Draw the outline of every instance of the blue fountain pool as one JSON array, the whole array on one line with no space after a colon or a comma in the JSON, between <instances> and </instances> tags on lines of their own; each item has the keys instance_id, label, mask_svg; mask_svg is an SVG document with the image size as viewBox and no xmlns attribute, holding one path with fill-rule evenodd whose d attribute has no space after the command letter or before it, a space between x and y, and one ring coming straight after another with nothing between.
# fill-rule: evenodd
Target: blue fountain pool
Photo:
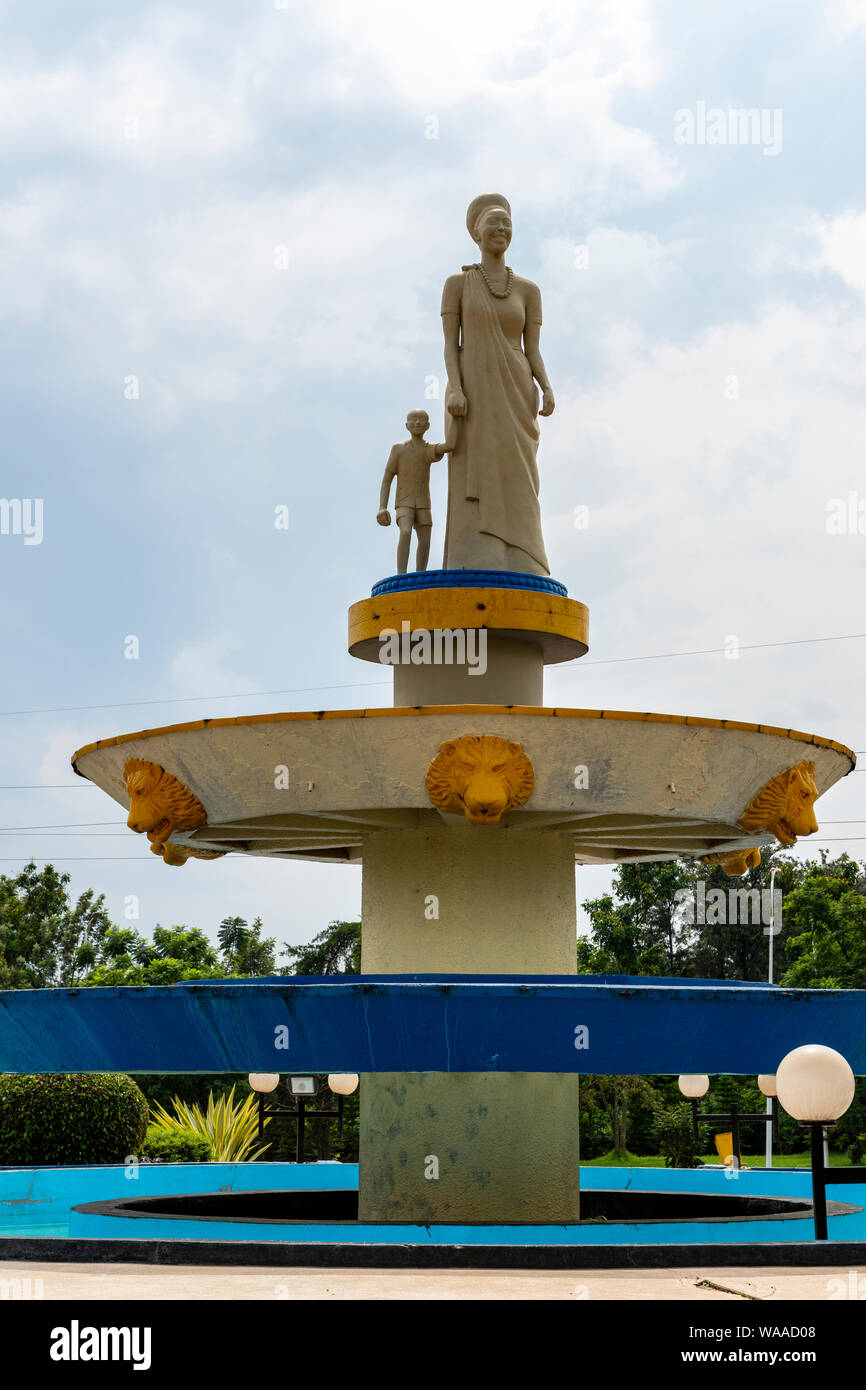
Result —
<instances>
[{"instance_id":1,"label":"blue fountain pool","mask_svg":"<svg viewBox=\"0 0 866 1390\"><path fill-rule=\"evenodd\" d=\"M42 1169L0 1168L0 1242L7 1237L105 1238L320 1243L439 1245L530 1245L765 1243L813 1240L812 1217L795 1215L779 1218L602 1222L568 1226L369 1225L356 1222L247 1222L142 1216L131 1218L73 1210L91 1203L142 1197L269 1190L333 1190L357 1187L358 1165L334 1163L289 1164L260 1162L252 1164L163 1164ZM613 1168L584 1169L584 1191L606 1190L719 1194L806 1199L812 1194L808 1170L746 1169L733 1179L721 1169L676 1170ZM829 1238L838 1241L866 1241L866 1183L828 1188L828 1198L859 1209L829 1216Z\"/></svg>"}]
</instances>

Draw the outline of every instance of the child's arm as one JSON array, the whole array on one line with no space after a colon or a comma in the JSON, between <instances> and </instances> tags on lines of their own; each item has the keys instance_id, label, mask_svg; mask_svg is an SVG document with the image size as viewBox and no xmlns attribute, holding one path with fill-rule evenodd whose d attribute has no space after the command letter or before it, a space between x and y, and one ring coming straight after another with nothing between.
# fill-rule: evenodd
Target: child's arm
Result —
<instances>
[{"instance_id":1,"label":"child's arm","mask_svg":"<svg viewBox=\"0 0 866 1390\"><path fill-rule=\"evenodd\" d=\"M449 415L446 418L446 438L444 443L433 446L436 451L435 457L437 460L442 458L444 454L451 453L455 449L460 428L459 418Z\"/></svg>"},{"instance_id":2,"label":"child's arm","mask_svg":"<svg viewBox=\"0 0 866 1390\"><path fill-rule=\"evenodd\" d=\"M379 509L377 519L380 525L386 526L390 524L390 517L388 506L392 480L397 474L399 458L400 446L395 444L392 448L387 462L380 491Z\"/></svg>"}]
</instances>

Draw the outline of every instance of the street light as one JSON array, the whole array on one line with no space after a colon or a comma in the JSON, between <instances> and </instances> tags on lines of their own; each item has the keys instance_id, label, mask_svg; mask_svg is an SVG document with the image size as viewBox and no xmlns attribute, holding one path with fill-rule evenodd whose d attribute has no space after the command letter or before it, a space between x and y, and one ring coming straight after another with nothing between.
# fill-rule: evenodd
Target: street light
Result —
<instances>
[{"instance_id":1,"label":"street light","mask_svg":"<svg viewBox=\"0 0 866 1390\"><path fill-rule=\"evenodd\" d=\"M249 1074L248 1080L252 1090L258 1094L258 1130L259 1138L263 1137L266 1118L278 1116L293 1117L296 1121L297 1127L296 1150L296 1163L305 1162L305 1125L307 1117L306 1102L318 1094L319 1082L317 1075L289 1076L288 1085L291 1094L296 1100L296 1109L266 1104L266 1096L275 1090L280 1080L280 1074L255 1074ZM338 1106L336 1110L319 1109L311 1112L310 1117L317 1119L337 1119L339 1136L343 1135L344 1095L351 1094L358 1084L358 1077L336 1075L328 1081L354 1083L344 1093L330 1087L338 1097Z\"/></svg>"},{"instance_id":2,"label":"street light","mask_svg":"<svg viewBox=\"0 0 866 1390\"><path fill-rule=\"evenodd\" d=\"M781 1104L787 1112L802 1123L823 1124L833 1123L851 1106L855 1091L855 1078L849 1063L842 1055L833 1049L822 1045L811 1044L799 1047L788 1053L779 1065L776 1076L777 1092Z\"/></svg>"},{"instance_id":3,"label":"street light","mask_svg":"<svg viewBox=\"0 0 866 1390\"><path fill-rule=\"evenodd\" d=\"M692 1100L696 1100L704 1096L709 1088L709 1077L705 1075L696 1075L686 1074L678 1077L678 1087L685 1098Z\"/></svg>"},{"instance_id":4,"label":"street light","mask_svg":"<svg viewBox=\"0 0 866 1390\"><path fill-rule=\"evenodd\" d=\"M846 1058L832 1048L817 1044L809 1044L794 1049L785 1056L777 1069L776 1083L779 1102L793 1118L809 1126L815 1239L827 1240L826 1186L828 1182L863 1182L866 1171L862 1168L831 1170L825 1160L823 1137L824 1125L835 1123L851 1105L855 1091L854 1074Z\"/></svg>"},{"instance_id":5,"label":"street light","mask_svg":"<svg viewBox=\"0 0 866 1390\"><path fill-rule=\"evenodd\" d=\"M328 1085L333 1094L344 1097L352 1094L357 1090L359 1083L359 1078L357 1074L330 1074L327 1079Z\"/></svg>"},{"instance_id":6,"label":"street light","mask_svg":"<svg viewBox=\"0 0 866 1390\"><path fill-rule=\"evenodd\" d=\"M261 1095L269 1094L275 1090L279 1083L280 1078L280 1074L255 1073L248 1076L248 1081L251 1089Z\"/></svg>"},{"instance_id":7,"label":"street light","mask_svg":"<svg viewBox=\"0 0 866 1390\"><path fill-rule=\"evenodd\" d=\"M775 880L778 866L773 865L770 877L770 893L771 919L769 927L764 929L768 937L768 982L772 987L773 979L774 937L782 928L776 924ZM771 1091L763 1091L767 1098L765 1108L769 1118L775 1117L775 1123L766 1125L765 1165L771 1169L773 1156L772 1149L773 1138L778 1128L776 1094L775 1088Z\"/></svg>"},{"instance_id":8,"label":"street light","mask_svg":"<svg viewBox=\"0 0 866 1390\"><path fill-rule=\"evenodd\" d=\"M699 1114L698 1100L709 1090L709 1077L705 1075L686 1074L678 1077L678 1086L681 1092L691 1102L693 1134L696 1147L699 1141L699 1121L731 1124L732 1148L738 1170L742 1165L740 1126L742 1122L761 1122L766 1125L771 1137L777 1137L777 1112L775 1102L767 1102L770 1107L766 1113L739 1113L738 1102L732 1102L730 1112L717 1114L713 1113ZM758 1077L759 1087L762 1080L766 1083L773 1082L773 1077Z\"/></svg>"}]
</instances>

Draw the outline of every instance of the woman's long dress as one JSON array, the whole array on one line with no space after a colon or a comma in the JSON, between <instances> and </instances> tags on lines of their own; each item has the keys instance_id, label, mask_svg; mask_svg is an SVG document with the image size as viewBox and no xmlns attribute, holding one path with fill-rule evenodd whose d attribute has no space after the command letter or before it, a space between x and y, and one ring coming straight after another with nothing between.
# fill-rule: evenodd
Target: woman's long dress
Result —
<instances>
[{"instance_id":1,"label":"woman's long dress","mask_svg":"<svg viewBox=\"0 0 866 1390\"><path fill-rule=\"evenodd\" d=\"M526 318L541 321L540 295L535 285L521 281L530 294L500 299L491 295L478 267L464 268L461 293L458 276L447 283L441 312L459 311L461 328L460 364L467 414L458 420L457 443L449 459L449 487L444 569L487 568L550 575L542 533L536 458L539 436L537 419L538 395L526 353L511 343L506 333L519 342ZM446 425L451 420L446 394Z\"/></svg>"}]
</instances>

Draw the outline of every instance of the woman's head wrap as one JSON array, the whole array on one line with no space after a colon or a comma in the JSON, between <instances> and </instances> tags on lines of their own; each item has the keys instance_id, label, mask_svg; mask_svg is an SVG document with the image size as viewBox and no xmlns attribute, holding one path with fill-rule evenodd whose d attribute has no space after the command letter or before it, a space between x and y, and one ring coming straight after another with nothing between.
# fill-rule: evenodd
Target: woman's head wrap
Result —
<instances>
[{"instance_id":1,"label":"woman's head wrap","mask_svg":"<svg viewBox=\"0 0 866 1390\"><path fill-rule=\"evenodd\" d=\"M481 219L486 212L492 209L504 210L511 218L511 208L509 202L504 196L497 193L489 193L477 196L470 204L466 216L466 224L470 235L475 242L480 244L478 232Z\"/></svg>"}]
</instances>

